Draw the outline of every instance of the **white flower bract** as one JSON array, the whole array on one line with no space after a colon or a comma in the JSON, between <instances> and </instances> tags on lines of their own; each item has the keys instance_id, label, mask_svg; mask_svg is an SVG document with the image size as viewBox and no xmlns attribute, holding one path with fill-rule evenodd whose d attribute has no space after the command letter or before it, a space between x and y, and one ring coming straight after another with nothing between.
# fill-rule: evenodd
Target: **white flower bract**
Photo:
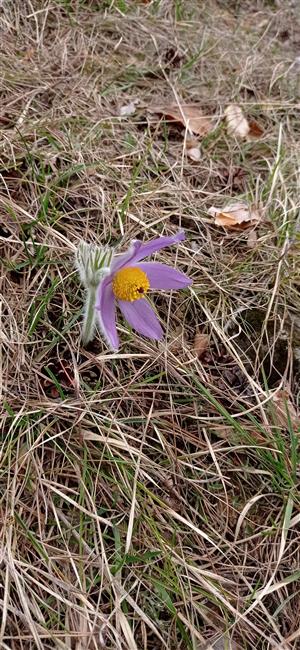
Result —
<instances>
[{"instance_id":1,"label":"white flower bract","mask_svg":"<svg viewBox=\"0 0 300 650\"><path fill-rule=\"evenodd\" d=\"M101 280L109 271L112 258L112 250L108 247L99 246L81 241L78 246L75 259L77 268L82 283L86 289L97 286Z\"/></svg>"},{"instance_id":2,"label":"white flower bract","mask_svg":"<svg viewBox=\"0 0 300 650\"><path fill-rule=\"evenodd\" d=\"M86 290L86 295L82 328L82 338L84 345L93 339L95 331L95 313L96 291L98 286L101 281L109 272L113 254L112 250L108 247L103 247L81 241L77 247L75 260L77 269L82 283Z\"/></svg>"}]
</instances>

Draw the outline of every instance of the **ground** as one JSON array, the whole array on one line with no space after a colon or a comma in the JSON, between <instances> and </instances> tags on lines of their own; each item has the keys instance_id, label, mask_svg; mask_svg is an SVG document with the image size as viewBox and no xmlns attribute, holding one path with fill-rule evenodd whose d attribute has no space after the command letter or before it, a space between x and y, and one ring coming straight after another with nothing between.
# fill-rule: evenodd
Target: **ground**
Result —
<instances>
[{"instance_id":1,"label":"ground","mask_svg":"<svg viewBox=\"0 0 300 650\"><path fill-rule=\"evenodd\" d=\"M1 0L1 148L0 237L2 265L1 340L0 608L0 648L16 650L47 649L190 650L295 649L300 647L299 495L298 404L300 343L299 297L299 191L300 19L298 2L196 0L108 1L58 0ZM125 250L133 238L147 239L176 232L184 228L187 240L158 254L156 259L175 266L193 279L192 287L179 292L157 292L151 297L166 333L160 343L140 337L119 318L120 351L110 351L99 331L90 345L81 344L81 327L84 292L74 266L74 251L81 239ZM200 161L185 155L185 128L148 109L156 104L194 102L215 122L213 130L200 139ZM257 227L229 230L214 224L209 207L221 208L234 200L257 206L262 217ZM252 138L240 140L228 132L224 115L230 103L240 104L246 117L258 125ZM136 106L131 115L119 116L132 101Z\"/></svg>"}]
</instances>

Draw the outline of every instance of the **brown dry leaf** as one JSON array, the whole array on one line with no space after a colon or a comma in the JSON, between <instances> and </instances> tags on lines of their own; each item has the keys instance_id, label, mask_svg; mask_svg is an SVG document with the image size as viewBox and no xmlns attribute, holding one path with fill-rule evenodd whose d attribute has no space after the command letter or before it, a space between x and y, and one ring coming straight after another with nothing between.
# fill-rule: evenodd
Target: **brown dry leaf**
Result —
<instances>
[{"instance_id":1,"label":"brown dry leaf","mask_svg":"<svg viewBox=\"0 0 300 650\"><path fill-rule=\"evenodd\" d=\"M249 134L250 130L250 126L248 121L245 117L241 108L236 104L230 104L225 110L225 114L227 125L227 130L229 134L241 139L245 139Z\"/></svg>"},{"instance_id":2,"label":"brown dry leaf","mask_svg":"<svg viewBox=\"0 0 300 650\"><path fill-rule=\"evenodd\" d=\"M291 424L295 433L300 432L300 415L297 411L292 401L288 390L283 389L277 392L274 396L272 402L273 407L276 415L276 419L279 425L287 430Z\"/></svg>"},{"instance_id":3,"label":"brown dry leaf","mask_svg":"<svg viewBox=\"0 0 300 650\"><path fill-rule=\"evenodd\" d=\"M193 133L203 137L213 130L214 127L212 122L208 117L204 115L201 107L197 104L183 104L179 105L175 103L168 105L164 105L150 106L148 110L153 113L158 113L184 126Z\"/></svg>"},{"instance_id":4,"label":"brown dry leaf","mask_svg":"<svg viewBox=\"0 0 300 650\"><path fill-rule=\"evenodd\" d=\"M222 209L219 209L212 206L208 211L209 214L215 218L215 225L222 226L229 229L234 228L244 228L256 225L261 221L262 216L260 211L254 208L250 208L246 203L234 203L226 206Z\"/></svg>"},{"instance_id":5,"label":"brown dry leaf","mask_svg":"<svg viewBox=\"0 0 300 650\"><path fill-rule=\"evenodd\" d=\"M250 139L256 139L261 138L264 133L263 129L262 128L256 121L252 120L250 120L249 123L249 133L248 135Z\"/></svg>"},{"instance_id":6,"label":"brown dry leaf","mask_svg":"<svg viewBox=\"0 0 300 650\"><path fill-rule=\"evenodd\" d=\"M199 359L201 359L206 351L207 351L209 344L209 338L206 334L199 332L197 332L195 336L194 341L193 348Z\"/></svg>"}]
</instances>

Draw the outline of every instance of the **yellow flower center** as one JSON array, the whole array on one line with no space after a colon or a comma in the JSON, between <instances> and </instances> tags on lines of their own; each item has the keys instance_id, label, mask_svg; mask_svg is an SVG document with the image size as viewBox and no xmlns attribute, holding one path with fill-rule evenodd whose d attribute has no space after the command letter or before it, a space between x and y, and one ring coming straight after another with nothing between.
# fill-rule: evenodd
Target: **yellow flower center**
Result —
<instances>
[{"instance_id":1,"label":"yellow flower center","mask_svg":"<svg viewBox=\"0 0 300 650\"><path fill-rule=\"evenodd\" d=\"M120 300L131 302L142 298L147 292L150 287L150 284L146 273L137 267L125 267L116 273L113 279L112 286L115 297Z\"/></svg>"}]
</instances>

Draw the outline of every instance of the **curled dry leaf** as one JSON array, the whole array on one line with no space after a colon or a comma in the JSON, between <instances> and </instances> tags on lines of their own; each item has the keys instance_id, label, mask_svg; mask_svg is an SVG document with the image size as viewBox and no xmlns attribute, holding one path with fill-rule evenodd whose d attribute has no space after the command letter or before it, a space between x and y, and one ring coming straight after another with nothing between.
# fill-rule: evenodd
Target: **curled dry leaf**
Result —
<instances>
[{"instance_id":1,"label":"curled dry leaf","mask_svg":"<svg viewBox=\"0 0 300 650\"><path fill-rule=\"evenodd\" d=\"M262 216L260 211L254 208L250 208L246 203L237 203L233 204L230 204L221 209L213 207L209 208L208 213L215 218L214 224L228 229L237 228L244 228L256 225L261 221Z\"/></svg>"},{"instance_id":2,"label":"curled dry leaf","mask_svg":"<svg viewBox=\"0 0 300 650\"><path fill-rule=\"evenodd\" d=\"M241 139L245 139L249 134L250 130L250 126L248 121L245 117L241 108L236 104L230 104L225 110L225 114L227 125L227 130L229 134Z\"/></svg>"},{"instance_id":3,"label":"curled dry leaf","mask_svg":"<svg viewBox=\"0 0 300 650\"><path fill-rule=\"evenodd\" d=\"M175 103L168 105L164 105L150 106L148 110L153 113L157 113L166 117L175 122L183 125L192 133L202 136L205 136L214 129L212 120L203 114L201 107L197 104L180 104Z\"/></svg>"},{"instance_id":4,"label":"curled dry leaf","mask_svg":"<svg viewBox=\"0 0 300 650\"><path fill-rule=\"evenodd\" d=\"M187 156L192 160L195 162L199 162L201 158L201 152L199 147L193 147L188 149L187 150Z\"/></svg>"},{"instance_id":5,"label":"curled dry leaf","mask_svg":"<svg viewBox=\"0 0 300 650\"><path fill-rule=\"evenodd\" d=\"M248 120L245 116L240 106L236 104L230 104L225 110L225 114L227 125L227 130L229 134L235 136L236 138L249 140L261 138L263 134L263 130L259 124L254 120Z\"/></svg>"},{"instance_id":6,"label":"curled dry leaf","mask_svg":"<svg viewBox=\"0 0 300 650\"><path fill-rule=\"evenodd\" d=\"M208 335L205 334L200 332L197 332L195 336L194 341L193 348L199 359L201 359L207 350L209 345L209 339Z\"/></svg>"},{"instance_id":7,"label":"curled dry leaf","mask_svg":"<svg viewBox=\"0 0 300 650\"><path fill-rule=\"evenodd\" d=\"M186 151L187 156L192 160L195 162L199 162L201 158L201 153L200 146L198 141L195 137L191 136L188 136L185 141Z\"/></svg>"}]
</instances>

